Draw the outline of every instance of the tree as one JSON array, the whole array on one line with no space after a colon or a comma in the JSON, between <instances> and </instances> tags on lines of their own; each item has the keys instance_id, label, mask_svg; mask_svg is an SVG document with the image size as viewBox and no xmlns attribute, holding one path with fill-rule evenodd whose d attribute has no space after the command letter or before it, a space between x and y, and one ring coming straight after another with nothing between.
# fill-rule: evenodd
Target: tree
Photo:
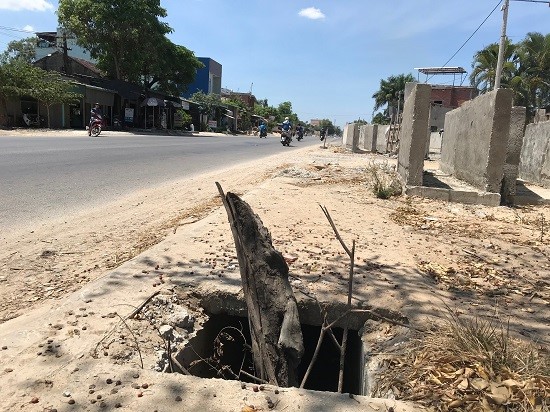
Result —
<instances>
[{"instance_id":1,"label":"tree","mask_svg":"<svg viewBox=\"0 0 550 412\"><path fill-rule=\"evenodd\" d=\"M368 124L368 121L364 120L365 119L358 118L358 119L352 122L353 123L360 125L363 125Z\"/></svg>"},{"instance_id":2,"label":"tree","mask_svg":"<svg viewBox=\"0 0 550 412\"><path fill-rule=\"evenodd\" d=\"M193 81L197 69L203 67L193 53L184 47L173 44L165 36L172 31L168 24L158 19L166 17L166 10L160 6L160 0L115 0L98 2L94 0L60 0L58 14L60 23L70 32L78 34L77 42L89 51L92 57L98 60L98 67L106 72L109 77L141 84L147 89L153 88L168 92L184 91L187 85Z\"/></svg>"},{"instance_id":3,"label":"tree","mask_svg":"<svg viewBox=\"0 0 550 412\"><path fill-rule=\"evenodd\" d=\"M279 122L283 122L285 118L285 117L289 117L289 120L294 124L298 122L298 117L292 110L292 103L289 101L285 101L287 102L280 103L277 109L277 121Z\"/></svg>"},{"instance_id":4,"label":"tree","mask_svg":"<svg viewBox=\"0 0 550 412\"><path fill-rule=\"evenodd\" d=\"M372 119L372 124L376 124L385 125L390 124L390 118L386 116L381 112L378 112Z\"/></svg>"},{"instance_id":5,"label":"tree","mask_svg":"<svg viewBox=\"0 0 550 412\"><path fill-rule=\"evenodd\" d=\"M62 79L60 73L49 71L47 71L41 74L39 81L31 92L31 96L35 98L46 106L47 110L47 118L48 128L50 128L50 107L55 104L77 103L81 95L72 91L73 87L70 83Z\"/></svg>"},{"instance_id":6,"label":"tree","mask_svg":"<svg viewBox=\"0 0 550 412\"><path fill-rule=\"evenodd\" d=\"M472 64L472 72L470 75L470 84L475 87L482 93L492 90L494 88L499 49L497 42L489 45L474 55L474 60ZM504 61L501 82L502 87L508 87L516 73L517 57L515 53L516 47L508 39L505 44Z\"/></svg>"},{"instance_id":7,"label":"tree","mask_svg":"<svg viewBox=\"0 0 550 412\"><path fill-rule=\"evenodd\" d=\"M219 95L215 94L206 94L201 91L195 93L191 96L190 100L198 104L198 109L201 114L219 121L221 117L222 111L227 109L223 104ZM200 127L204 129L203 125Z\"/></svg>"},{"instance_id":8,"label":"tree","mask_svg":"<svg viewBox=\"0 0 550 412\"><path fill-rule=\"evenodd\" d=\"M514 104L526 106L530 116L533 108L550 106L550 34L544 35L537 33L528 33L525 39L516 45L507 40L505 45L504 62L501 82L501 86L511 88L514 92ZM476 53L472 65L473 70L470 76L470 83L483 93L492 90L494 86L499 46L493 43Z\"/></svg>"},{"instance_id":9,"label":"tree","mask_svg":"<svg viewBox=\"0 0 550 412\"><path fill-rule=\"evenodd\" d=\"M31 96L36 85L39 84L43 71L27 63L21 59L15 59L6 63L0 64L0 125L8 125L7 110L7 101L11 98L27 95Z\"/></svg>"},{"instance_id":10,"label":"tree","mask_svg":"<svg viewBox=\"0 0 550 412\"><path fill-rule=\"evenodd\" d=\"M512 86L516 86L519 97L515 103L524 105L530 108L538 108L550 105L550 34L543 35L539 33L532 32L527 34L526 38L517 46L517 52L519 63L518 74L519 80Z\"/></svg>"},{"instance_id":11,"label":"tree","mask_svg":"<svg viewBox=\"0 0 550 412\"><path fill-rule=\"evenodd\" d=\"M37 42L37 37L30 37L19 40L16 40L9 42L7 48L0 56L0 62L6 63L11 61L15 59L19 59L25 62L29 63L33 63L35 59L35 50Z\"/></svg>"},{"instance_id":12,"label":"tree","mask_svg":"<svg viewBox=\"0 0 550 412\"><path fill-rule=\"evenodd\" d=\"M50 125L50 109L53 104L69 103L78 100L80 95L71 91L73 86L68 82L62 79L59 73L45 71L26 62L22 59L15 59L11 61L0 65L0 124L7 125L7 100L15 97L28 96L36 99L41 102L47 107L48 117L48 128Z\"/></svg>"},{"instance_id":13,"label":"tree","mask_svg":"<svg viewBox=\"0 0 550 412\"><path fill-rule=\"evenodd\" d=\"M387 115L393 118L396 113L389 113L389 108L392 107L395 111L401 99L401 108L403 104L403 96L405 88L405 84L408 82L414 82L414 78L412 74L401 74L399 75L395 75L389 76L386 80L382 79L380 81L380 88L371 96L375 99L375 103L373 113L385 105L389 106L385 111Z\"/></svg>"}]
</instances>

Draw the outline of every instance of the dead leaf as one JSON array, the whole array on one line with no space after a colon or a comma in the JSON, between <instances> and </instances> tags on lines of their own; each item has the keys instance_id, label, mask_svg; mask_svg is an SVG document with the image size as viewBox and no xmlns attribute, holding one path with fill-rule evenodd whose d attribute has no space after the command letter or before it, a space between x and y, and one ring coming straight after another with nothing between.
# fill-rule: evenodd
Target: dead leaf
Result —
<instances>
[{"instance_id":1,"label":"dead leaf","mask_svg":"<svg viewBox=\"0 0 550 412\"><path fill-rule=\"evenodd\" d=\"M466 390L468 387L469 386L468 379L464 379L457 385L458 389L462 390Z\"/></svg>"},{"instance_id":2,"label":"dead leaf","mask_svg":"<svg viewBox=\"0 0 550 412\"><path fill-rule=\"evenodd\" d=\"M508 388L519 388L524 386L525 385L513 379L509 379L502 381L500 384Z\"/></svg>"},{"instance_id":3,"label":"dead leaf","mask_svg":"<svg viewBox=\"0 0 550 412\"><path fill-rule=\"evenodd\" d=\"M490 386L489 385L488 381L482 378L474 378L476 379L472 379L471 383L470 383L473 388L480 391L485 389Z\"/></svg>"},{"instance_id":4,"label":"dead leaf","mask_svg":"<svg viewBox=\"0 0 550 412\"><path fill-rule=\"evenodd\" d=\"M451 409L453 409L462 406L464 403L465 402L461 399L456 399L458 400L454 400L448 404L448 408Z\"/></svg>"}]
</instances>

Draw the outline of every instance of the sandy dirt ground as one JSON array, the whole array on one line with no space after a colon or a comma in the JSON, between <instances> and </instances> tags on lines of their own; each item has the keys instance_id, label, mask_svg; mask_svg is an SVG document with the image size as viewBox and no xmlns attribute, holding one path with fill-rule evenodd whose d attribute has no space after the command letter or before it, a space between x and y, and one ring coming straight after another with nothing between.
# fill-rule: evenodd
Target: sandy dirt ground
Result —
<instances>
[{"instance_id":1,"label":"sandy dirt ground","mask_svg":"<svg viewBox=\"0 0 550 412\"><path fill-rule=\"evenodd\" d=\"M118 318L125 318L141 343L145 367L163 368L156 358L164 340L153 337L170 313L163 313L173 306L184 307L200 322L202 311L197 293L211 296L210 307L227 305L218 289L237 296L240 292L240 279L230 230L214 182L220 182L224 190L241 194L270 230L275 247L289 258L291 282L298 297L314 296L322 302L344 302L347 298L347 277L349 261L318 205L326 206L346 244L356 240L354 306L378 310L419 327L432 326L450 310L458 314L467 314L509 323L511 332L540 346L550 345L550 262L546 222L550 222L549 206L528 206L513 208L456 204L402 196L383 201L372 194L373 170L390 169L396 160L372 154L350 154L335 146L325 150L313 147L216 172L142 192L97 209L25 231L1 236L0 269L0 342L5 348L0 354L4 368L3 389L5 405L15 409L26 406L26 410L72 410L68 400L74 399L80 410L94 410L100 400L90 390L107 376L126 376L119 389L107 387L101 393L111 390L107 406L119 405L124 410L147 410L135 405L139 395L132 380L139 363L138 354ZM212 410L243 410L255 395L253 391L243 398L240 387L220 382L219 390L233 400L228 403L213 402ZM33 344L51 345L58 341L67 350L53 368ZM161 391L160 377L143 372L159 389L146 405L164 405L180 396ZM349 404L336 396L326 408L303 404L301 410L354 410L356 401ZM135 307L160 290L140 316L130 319L114 302ZM407 405L382 403L366 408L364 400L357 397L361 410L407 410ZM168 384L184 386L197 397L213 384L199 381ZM287 397L274 410L291 410L294 401ZM178 338L182 342L195 333L180 330ZM262 397L262 410L271 409ZM68 365L77 369L67 375Z\"/></svg>"}]
</instances>

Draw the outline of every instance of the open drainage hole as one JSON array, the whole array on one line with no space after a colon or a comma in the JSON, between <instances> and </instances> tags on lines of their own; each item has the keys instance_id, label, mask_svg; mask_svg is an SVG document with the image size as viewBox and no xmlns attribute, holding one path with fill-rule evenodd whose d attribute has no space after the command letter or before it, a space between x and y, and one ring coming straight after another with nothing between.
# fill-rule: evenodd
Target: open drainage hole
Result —
<instances>
[{"instance_id":1,"label":"open drainage hole","mask_svg":"<svg viewBox=\"0 0 550 412\"><path fill-rule=\"evenodd\" d=\"M203 378L217 378L237 380L248 382L258 383L246 374L255 375L250 345L251 341L249 326L247 318L221 314L209 316L203 327L182 351L177 356L178 360L192 375ZM339 371L339 350L326 334L318 357L304 388L321 391L337 391ZM361 353L362 343L357 331L349 329L344 372L343 392L361 395ZM313 356L320 332L320 326L313 326L302 324L301 328L303 336L305 351L297 371L298 375L298 382L302 380ZM333 328L333 332L340 343L344 331L340 328Z\"/></svg>"}]
</instances>

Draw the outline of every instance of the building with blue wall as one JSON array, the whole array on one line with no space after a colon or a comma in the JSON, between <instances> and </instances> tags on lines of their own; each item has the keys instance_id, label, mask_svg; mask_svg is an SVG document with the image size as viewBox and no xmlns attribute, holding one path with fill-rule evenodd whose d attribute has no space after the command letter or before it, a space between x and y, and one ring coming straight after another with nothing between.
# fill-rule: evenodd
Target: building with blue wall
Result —
<instances>
[{"instance_id":1,"label":"building with blue wall","mask_svg":"<svg viewBox=\"0 0 550 412\"><path fill-rule=\"evenodd\" d=\"M192 84L189 85L186 92L182 94L182 97L187 98L191 97L195 93L201 91L206 94L216 94L220 95L221 93L222 65L210 58L206 57L197 57L203 63L205 67L197 70L195 80Z\"/></svg>"}]
</instances>

